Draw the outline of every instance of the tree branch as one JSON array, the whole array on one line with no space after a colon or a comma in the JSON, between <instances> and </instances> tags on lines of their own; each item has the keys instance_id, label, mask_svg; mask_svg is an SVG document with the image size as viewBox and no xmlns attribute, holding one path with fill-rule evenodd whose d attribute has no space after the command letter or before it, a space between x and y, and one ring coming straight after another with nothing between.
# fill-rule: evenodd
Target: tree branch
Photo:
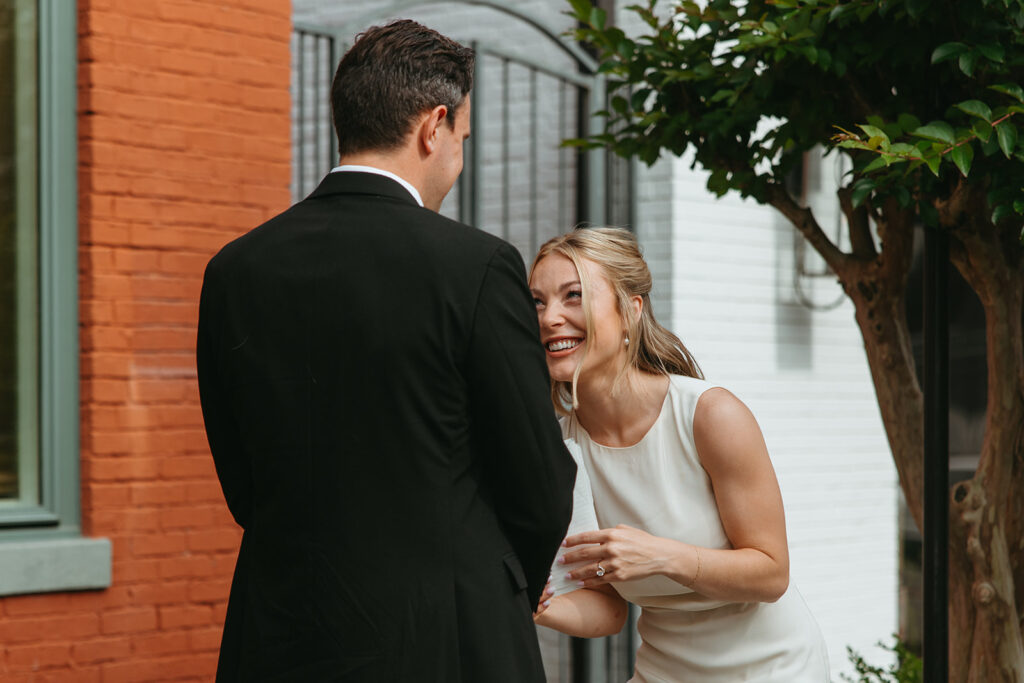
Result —
<instances>
[{"instance_id":1,"label":"tree branch","mask_svg":"<svg viewBox=\"0 0 1024 683\"><path fill-rule=\"evenodd\" d=\"M850 256L838 248L823 231L810 209L800 206L781 185L774 184L769 187L767 202L785 216L803 235L822 257L834 273L842 279L847 267Z\"/></svg>"},{"instance_id":2,"label":"tree branch","mask_svg":"<svg viewBox=\"0 0 1024 683\"><path fill-rule=\"evenodd\" d=\"M848 187L840 187L837 193L841 209L846 217L849 226L852 251L855 256L868 259L873 259L878 255L870 229L869 213L865 206L854 208L852 201L852 189Z\"/></svg>"},{"instance_id":3,"label":"tree branch","mask_svg":"<svg viewBox=\"0 0 1024 683\"><path fill-rule=\"evenodd\" d=\"M913 228L916 218L914 210L902 208L894 197L890 197L883 202L877 218L882 249L878 258L879 274L895 292L904 292L913 256Z\"/></svg>"}]
</instances>

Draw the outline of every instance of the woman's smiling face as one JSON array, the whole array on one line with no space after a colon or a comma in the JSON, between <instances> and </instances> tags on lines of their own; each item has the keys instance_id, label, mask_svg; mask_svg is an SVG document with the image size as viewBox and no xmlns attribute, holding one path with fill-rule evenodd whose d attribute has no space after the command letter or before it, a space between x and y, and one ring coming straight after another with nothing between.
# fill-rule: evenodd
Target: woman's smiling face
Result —
<instances>
[{"instance_id":1,"label":"woman's smiling face","mask_svg":"<svg viewBox=\"0 0 1024 683\"><path fill-rule=\"evenodd\" d=\"M591 314L593 328L588 335L580 276L573 261L559 253L551 253L537 263L531 275L530 288L536 304L542 344L545 348L548 369L553 381L570 382L581 359L585 361L581 373L581 380L594 371L608 372L610 378L615 376L624 360L623 324L614 290L597 264L587 259L581 259L581 265L586 271L588 286L587 301Z\"/></svg>"}]
</instances>

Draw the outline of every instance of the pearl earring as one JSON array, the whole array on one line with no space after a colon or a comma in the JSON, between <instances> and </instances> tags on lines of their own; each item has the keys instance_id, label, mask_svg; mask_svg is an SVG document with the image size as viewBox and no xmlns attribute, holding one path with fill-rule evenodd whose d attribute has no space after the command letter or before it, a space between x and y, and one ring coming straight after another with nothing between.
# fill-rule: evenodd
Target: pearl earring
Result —
<instances>
[{"instance_id":1,"label":"pearl earring","mask_svg":"<svg viewBox=\"0 0 1024 683\"><path fill-rule=\"evenodd\" d=\"M626 335L624 341L625 345L628 346L630 341L628 335Z\"/></svg>"}]
</instances>

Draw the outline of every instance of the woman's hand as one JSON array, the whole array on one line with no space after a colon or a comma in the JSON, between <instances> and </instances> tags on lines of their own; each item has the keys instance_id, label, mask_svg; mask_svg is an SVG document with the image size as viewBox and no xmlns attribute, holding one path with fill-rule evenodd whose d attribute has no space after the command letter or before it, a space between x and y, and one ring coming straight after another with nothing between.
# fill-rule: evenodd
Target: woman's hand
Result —
<instances>
[{"instance_id":1,"label":"woman's hand","mask_svg":"<svg viewBox=\"0 0 1024 683\"><path fill-rule=\"evenodd\" d=\"M609 583L641 579L655 575L668 573L676 558L690 547L673 540L654 536L644 531L623 524L614 528L577 534L566 539L563 544L569 547L587 544L597 544L577 550L568 552L561 556L559 562L566 565L586 561L590 563L567 574L570 579L580 581L582 586L587 588Z\"/></svg>"},{"instance_id":2,"label":"woman's hand","mask_svg":"<svg viewBox=\"0 0 1024 683\"><path fill-rule=\"evenodd\" d=\"M545 610L550 606L552 597L555 589L551 586L551 575L542 593L538 604L533 614L535 622Z\"/></svg>"}]
</instances>

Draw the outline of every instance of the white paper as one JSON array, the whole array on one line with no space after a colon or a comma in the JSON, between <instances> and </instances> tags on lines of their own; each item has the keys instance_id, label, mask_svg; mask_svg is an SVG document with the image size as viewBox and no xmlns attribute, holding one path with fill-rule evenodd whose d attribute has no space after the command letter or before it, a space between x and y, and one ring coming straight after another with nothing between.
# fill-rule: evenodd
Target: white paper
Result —
<instances>
[{"instance_id":1,"label":"white paper","mask_svg":"<svg viewBox=\"0 0 1024 683\"><path fill-rule=\"evenodd\" d=\"M599 529L594 506L590 482L582 457L582 452L578 444L573 439L566 439L565 444L577 465L577 471L573 499L573 512L566 536ZM555 589L554 596L561 595L578 589L577 580L570 580L565 578L566 573L580 567L584 567L591 563L587 561L570 564L560 564L558 560L561 556L570 551L588 547L587 545L579 545L571 548L560 546L552 567L552 575L551 586Z\"/></svg>"}]
</instances>

